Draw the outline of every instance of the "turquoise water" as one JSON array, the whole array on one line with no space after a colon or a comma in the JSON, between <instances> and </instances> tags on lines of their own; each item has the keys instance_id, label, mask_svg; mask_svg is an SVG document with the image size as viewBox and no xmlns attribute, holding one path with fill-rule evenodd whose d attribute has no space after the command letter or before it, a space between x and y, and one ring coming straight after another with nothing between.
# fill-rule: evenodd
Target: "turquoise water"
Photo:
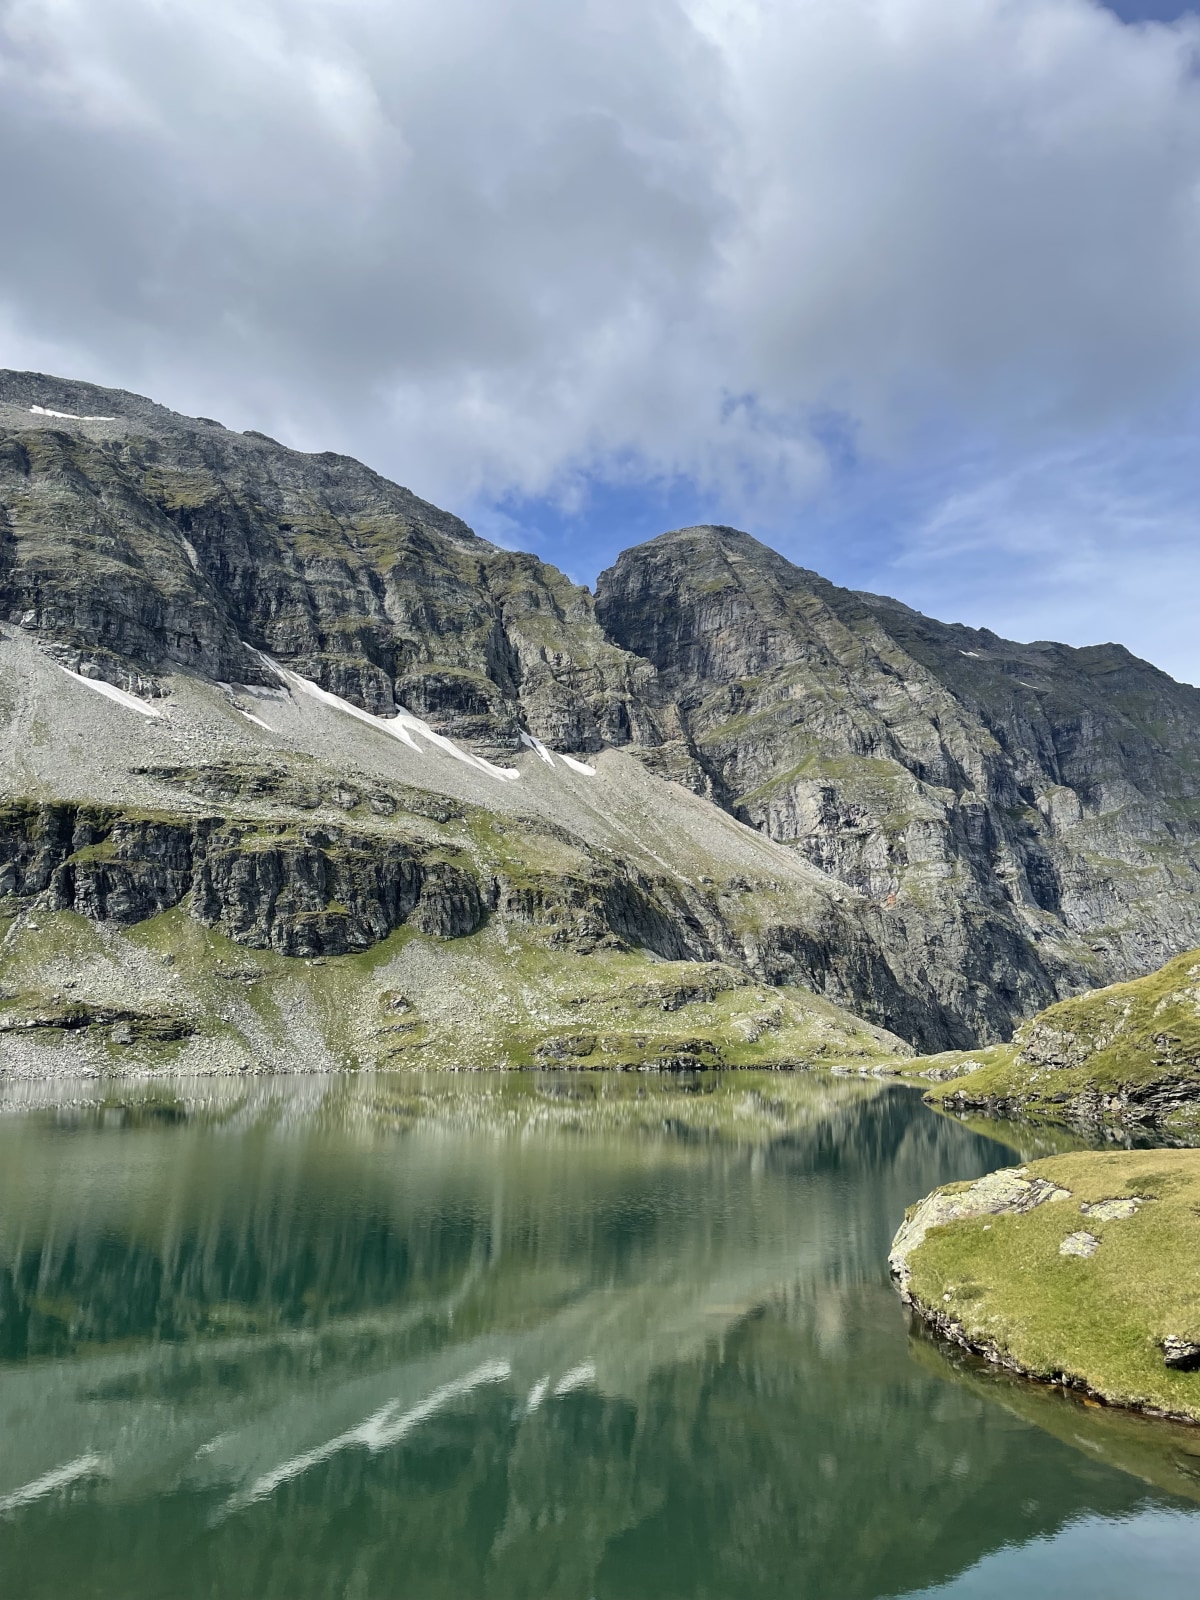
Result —
<instances>
[{"instance_id":1,"label":"turquoise water","mask_svg":"<svg viewBox=\"0 0 1200 1600\"><path fill-rule=\"evenodd\" d=\"M274 1600L561 1596L576 1600L831 1596L1195 1597L1200 1566L1200 1443L1005 1382L915 1335L886 1278L886 1248L906 1204L940 1182L1012 1163L1014 1151L933 1114L907 1089L823 1079L658 1086L489 1077L414 1098L406 1087L291 1084L41 1110L0 1117L0 1593L15 1600Z\"/></svg>"}]
</instances>

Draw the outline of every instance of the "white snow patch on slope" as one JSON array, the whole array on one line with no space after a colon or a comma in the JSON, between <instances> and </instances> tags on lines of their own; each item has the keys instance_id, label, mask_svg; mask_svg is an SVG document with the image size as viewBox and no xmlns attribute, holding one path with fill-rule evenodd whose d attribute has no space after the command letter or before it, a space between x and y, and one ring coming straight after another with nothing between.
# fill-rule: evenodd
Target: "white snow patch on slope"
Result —
<instances>
[{"instance_id":1,"label":"white snow patch on slope","mask_svg":"<svg viewBox=\"0 0 1200 1600\"><path fill-rule=\"evenodd\" d=\"M400 740L418 754L425 754L413 735L417 734L455 759L502 781L516 781L521 775L516 769L499 767L458 747L453 741L437 733L426 723L401 706L395 718L387 719L376 717L282 666L268 657L257 652L265 663L288 685L300 693L347 714L359 721Z\"/></svg>"},{"instance_id":2,"label":"white snow patch on slope","mask_svg":"<svg viewBox=\"0 0 1200 1600\"><path fill-rule=\"evenodd\" d=\"M158 719L162 713L146 702L102 680L87 678L64 667L59 667L67 676L118 704L151 718Z\"/></svg>"},{"instance_id":3,"label":"white snow patch on slope","mask_svg":"<svg viewBox=\"0 0 1200 1600\"><path fill-rule=\"evenodd\" d=\"M114 416L88 416L49 409L35 404L30 407L30 413L63 419L106 422L119 420Z\"/></svg>"},{"instance_id":4,"label":"white snow patch on slope","mask_svg":"<svg viewBox=\"0 0 1200 1600\"><path fill-rule=\"evenodd\" d=\"M94 1454L87 1454L50 1471L39 1478L0 1497L0 1515L23 1507L87 1477L107 1476L111 1467L105 1457Z\"/></svg>"},{"instance_id":5,"label":"white snow patch on slope","mask_svg":"<svg viewBox=\"0 0 1200 1600\"><path fill-rule=\"evenodd\" d=\"M526 747L534 750L545 764L553 768L553 757L545 745L534 736L522 731L520 735L520 740Z\"/></svg>"},{"instance_id":6,"label":"white snow patch on slope","mask_svg":"<svg viewBox=\"0 0 1200 1600\"><path fill-rule=\"evenodd\" d=\"M522 743L537 753L540 759L552 768L554 764L554 756L543 743L534 736L522 731L520 737ZM595 776L595 768L564 754L556 753L560 761L573 770L589 776Z\"/></svg>"},{"instance_id":7,"label":"white snow patch on slope","mask_svg":"<svg viewBox=\"0 0 1200 1600\"><path fill-rule=\"evenodd\" d=\"M265 731L272 734L276 731L261 719L238 704L233 684L222 681L220 685L230 703L231 707L246 719ZM279 690L279 694L285 697L285 691Z\"/></svg>"},{"instance_id":8,"label":"white snow patch on slope","mask_svg":"<svg viewBox=\"0 0 1200 1600\"><path fill-rule=\"evenodd\" d=\"M259 1478L246 1490L236 1495L227 1503L226 1510L235 1510L268 1496L280 1485L295 1478L344 1449L359 1446L376 1453L396 1443L451 1402L485 1384L505 1381L512 1375L508 1361L499 1360L484 1363L460 1379L444 1384L407 1411L397 1414L399 1402L390 1402L358 1425L324 1444L284 1462Z\"/></svg>"}]
</instances>

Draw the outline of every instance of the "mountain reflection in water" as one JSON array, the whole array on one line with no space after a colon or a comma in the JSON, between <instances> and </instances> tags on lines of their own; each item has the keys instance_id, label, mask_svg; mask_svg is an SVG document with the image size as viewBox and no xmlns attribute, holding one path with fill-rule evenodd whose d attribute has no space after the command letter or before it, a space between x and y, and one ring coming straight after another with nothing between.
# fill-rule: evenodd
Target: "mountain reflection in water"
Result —
<instances>
[{"instance_id":1,"label":"mountain reflection in water","mask_svg":"<svg viewBox=\"0 0 1200 1600\"><path fill-rule=\"evenodd\" d=\"M1003 1547L1024 1546L1026 1594L1056 1593L1062 1571L1039 1590L1037 1551L1065 1549L1083 1517L1117 1538L1155 1516L1173 1531L1154 1548L1200 1561L1200 1517L1161 1492L1169 1479L1131 1475L919 1350L886 1277L886 1248L906 1204L940 1182L1011 1163L1013 1152L931 1113L904 1087L813 1078L648 1085L531 1077L460 1079L444 1090L391 1079L205 1089L207 1104L161 1091L100 1109L51 1109L0 1118L0 1589L24 1600L74 1593L104 1600L552 1596L628 1600L644 1597L890 1596L939 1585L974 1595ZM1166 1566L1155 1595L1174 1595Z\"/></svg>"}]
</instances>

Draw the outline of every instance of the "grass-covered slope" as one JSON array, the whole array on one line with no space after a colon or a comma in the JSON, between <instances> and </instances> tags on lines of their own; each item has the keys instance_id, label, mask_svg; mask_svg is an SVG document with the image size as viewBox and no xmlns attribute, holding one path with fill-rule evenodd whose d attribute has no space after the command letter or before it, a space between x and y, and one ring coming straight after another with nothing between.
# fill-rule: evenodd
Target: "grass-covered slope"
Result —
<instances>
[{"instance_id":1,"label":"grass-covered slope","mask_svg":"<svg viewBox=\"0 0 1200 1600\"><path fill-rule=\"evenodd\" d=\"M1183 1136L1200 1127L1200 949L1182 955L1146 977L1088 993L1051 1006L1023 1026L1010 1044L972 1052L949 1053L913 1062L909 1070L916 1076L944 1076L926 1095L933 1103L956 1109L978 1109L1075 1120L1158 1123Z\"/></svg>"},{"instance_id":2,"label":"grass-covered slope","mask_svg":"<svg viewBox=\"0 0 1200 1600\"><path fill-rule=\"evenodd\" d=\"M125 930L71 913L28 913L0 925L0 1077L167 1070L223 1073L408 1067L471 1070L499 1067L636 1068L802 1067L821 1063L886 1061L906 1052L901 1042L803 989L765 989L722 963L666 962L641 951L597 950L586 959L569 957L532 931L493 924L468 937L445 941L404 927L366 953L305 960L247 947L195 922L181 906Z\"/></svg>"},{"instance_id":3,"label":"grass-covered slope","mask_svg":"<svg viewBox=\"0 0 1200 1600\"><path fill-rule=\"evenodd\" d=\"M903 1294L940 1332L999 1363L1041 1379L1083 1389L1107 1401L1200 1423L1200 1151L1158 1151L1065 1154L940 1190L910 1209L893 1246L892 1265Z\"/></svg>"}]
</instances>

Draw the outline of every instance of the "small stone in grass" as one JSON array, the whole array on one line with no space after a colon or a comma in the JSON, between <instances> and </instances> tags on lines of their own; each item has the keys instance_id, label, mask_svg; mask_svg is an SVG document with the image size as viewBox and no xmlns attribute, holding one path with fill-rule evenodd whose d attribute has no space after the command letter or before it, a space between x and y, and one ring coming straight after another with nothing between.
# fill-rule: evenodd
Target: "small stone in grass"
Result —
<instances>
[{"instance_id":1,"label":"small stone in grass","mask_svg":"<svg viewBox=\"0 0 1200 1600\"><path fill-rule=\"evenodd\" d=\"M1174 1335L1169 1335L1162 1340L1162 1347L1165 1365L1173 1369L1183 1371L1192 1371L1200 1369L1200 1344Z\"/></svg>"},{"instance_id":2,"label":"small stone in grass","mask_svg":"<svg viewBox=\"0 0 1200 1600\"><path fill-rule=\"evenodd\" d=\"M1099 1248L1100 1240L1085 1230L1068 1235L1063 1241L1059 1248L1059 1254L1085 1258L1093 1256Z\"/></svg>"},{"instance_id":3,"label":"small stone in grass","mask_svg":"<svg viewBox=\"0 0 1200 1600\"><path fill-rule=\"evenodd\" d=\"M1126 1220L1136 1214L1145 1201L1142 1197L1117 1197L1090 1203L1085 1202L1079 1207L1082 1213L1096 1218L1101 1221Z\"/></svg>"}]
</instances>

